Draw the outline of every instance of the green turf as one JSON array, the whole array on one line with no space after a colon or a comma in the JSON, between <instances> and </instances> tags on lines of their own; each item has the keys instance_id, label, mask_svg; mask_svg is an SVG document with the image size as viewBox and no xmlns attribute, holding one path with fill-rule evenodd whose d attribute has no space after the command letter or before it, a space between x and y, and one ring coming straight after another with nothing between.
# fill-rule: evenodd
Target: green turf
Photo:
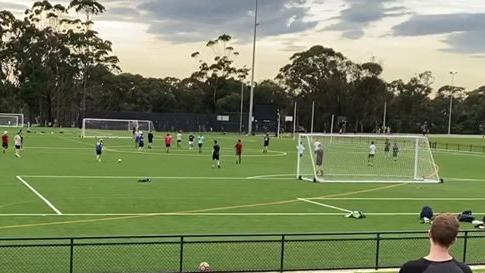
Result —
<instances>
[{"instance_id":1,"label":"green turf","mask_svg":"<svg viewBox=\"0 0 485 273\"><path fill-rule=\"evenodd\" d=\"M433 152L445 184L361 184L357 183L321 184L307 183L294 179L296 168L296 143L292 138L272 139L270 152L266 155L261 152L262 137L243 137L245 148L242 166L236 165L232 147L239 136L214 134L208 135L203 154L188 150L185 140L183 149L174 149L168 154L162 151L162 133L156 136L154 149L136 152L130 139L105 139L106 151L100 164L94 160L94 139L80 139L78 130L37 129L25 135L25 148L21 158L15 158L12 150L0 155L0 237L13 237L164 234L262 233L340 232L405 230L425 230L429 227L418 222L417 215L422 205L431 205L437 212L456 212L471 209L481 217L485 214L485 174L484 170L485 154L438 150ZM340 211L298 200L298 198L309 198L313 201L352 210L362 210L371 215L364 220L348 220ZM288 247L290 257L300 257L287 265L290 269L302 266L320 265L317 261L300 259L308 254L296 243ZM194 251L187 262L187 268L203 259L203 251L229 259L228 253L215 254L219 248L209 249L201 245L187 251ZM210 144L216 138L222 146L222 169L211 169ZM54 205L64 215L58 215L19 180L18 175ZM89 251L83 247L78 254L91 256L93 269L103 264L102 257L95 254L104 250ZM271 244L260 243L251 246L277 256L279 248ZM478 144L476 139L445 139L451 142L460 141L465 144ZM330 260L336 258L324 251L329 245L320 245L322 255ZM137 261L128 259L122 268L137 267ZM383 257L383 262L397 263L401 257ZM362 261L372 266L371 256L362 254ZM151 178L152 183L137 183L138 178ZM164 250L168 253L177 251L176 246L170 245ZM174 262L167 258L168 267L178 267ZM423 255L426 248L416 251L416 256ZM250 250L243 247L238 252L242 255ZM66 255L64 250L60 253L52 253L54 257ZM267 259L253 265L268 265ZM373 213L386 213L391 215L373 215ZM355 264L364 264L360 260L356 258ZM364 241L362 247L373 243ZM412 252L405 256L415 257ZM472 225L463 225L468 230Z\"/></svg>"}]
</instances>

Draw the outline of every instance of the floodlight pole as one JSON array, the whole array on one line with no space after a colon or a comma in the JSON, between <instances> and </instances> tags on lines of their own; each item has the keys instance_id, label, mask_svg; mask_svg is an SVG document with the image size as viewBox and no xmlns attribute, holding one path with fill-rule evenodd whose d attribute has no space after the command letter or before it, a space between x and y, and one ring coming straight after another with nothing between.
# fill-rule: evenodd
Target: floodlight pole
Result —
<instances>
[{"instance_id":1,"label":"floodlight pole","mask_svg":"<svg viewBox=\"0 0 485 273\"><path fill-rule=\"evenodd\" d=\"M455 72L451 71L453 72L449 72L451 76L451 87L452 89L450 93L450 97L449 114L448 132L448 135L451 135L451 129L452 117L453 99L453 93L455 77L458 73L459 72Z\"/></svg>"},{"instance_id":2,"label":"floodlight pole","mask_svg":"<svg viewBox=\"0 0 485 273\"><path fill-rule=\"evenodd\" d=\"M254 81L255 75L255 70L256 48L257 31L258 21L258 0L255 0L255 4L254 23L254 29L253 46L252 67L251 82L250 99L249 112L248 131L248 135L251 135L253 130L252 126L253 118L253 109L254 91L255 85Z\"/></svg>"},{"instance_id":3,"label":"floodlight pole","mask_svg":"<svg viewBox=\"0 0 485 273\"><path fill-rule=\"evenodd\" d=\"M384 106L384 110L383 121L383 125L384 129L386 127L387 115L387 101L385 101Z\"/></svg>"},{"instance_id":4,"label":"floodlight pole","mask_svg":"<svg viewBox=\"0 0 485 273\"><path fill-rule=\"evenodd\" d=\"M315 101L313 101L312 104L312 108L311 123L311 132L313 135L314 129L314 125L315 109Z\"/></svg>"},{"instance_id":5,"label":"floodlight pole","mask_svg":"<svg viewBox=\"0 0 485 273\"><path fill-rule=\"evenodd\" d=\"M296 130L297 114L297 103L295 100L294 105L293 122L293 139L295 139L296 135Z\"/></svg>"},{"instance_id":6,"label":"floodlight pole","mask_svg":"<svg viewBox=\"0 0 485 273\"><path fill-rule=\"evenodd\" d=\"M242 81L241 88L241 93L240 110L240 134L242 134L243 130L242 131L243 121L243 110L244 104L243 106L244 100L244 85L245 85L244 81Z\"/></svg>"}]
</instances>

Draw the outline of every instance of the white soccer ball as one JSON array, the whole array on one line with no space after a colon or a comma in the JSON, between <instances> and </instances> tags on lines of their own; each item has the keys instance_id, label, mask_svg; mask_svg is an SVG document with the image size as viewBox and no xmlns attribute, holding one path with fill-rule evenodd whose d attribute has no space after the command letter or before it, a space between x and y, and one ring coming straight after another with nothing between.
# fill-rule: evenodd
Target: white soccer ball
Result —
<instances>
[{"instance_id":1,"label":"white soccer ball","mask_svg":"<svg viewBox=\"0 0 485 273\"><path fill-rule=\"evenodd\" d=\"M122 161L122 159L118 159L118 163L121 163Z\"/></svg>"},{"instance_id":2,"label":"white soccer ball","mask_svg":"<svg viewBox=\"0 0 485 273\"><path fill-rule=\"evenodd\" d=\"M201 263L200 263L199 267L199 271L202 272L209 272L210 270L210 266L207 262L203 262Z\"/></svg>"}]
</instances>

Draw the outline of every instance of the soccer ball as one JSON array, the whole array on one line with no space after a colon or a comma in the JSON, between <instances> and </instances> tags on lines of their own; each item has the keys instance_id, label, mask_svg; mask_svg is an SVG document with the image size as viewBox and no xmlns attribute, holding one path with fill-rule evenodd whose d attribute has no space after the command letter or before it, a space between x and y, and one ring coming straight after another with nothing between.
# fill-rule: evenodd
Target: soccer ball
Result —
<instances>
[{"instance_id":1,"label":"soccer ball","mask_svg":"<svg viewBox=\"0 0 485 273\"><path fill-rule=\"evenodd\" d=\"M118 163L121 163L122 161L122 159L118 159Z\"/></svg>"},{"instance_id":2,"label":"soccer ball","mask_svg":"<svg viewBox=\"0 0 485 273\"><path fill-rule=\"evenodd\" d=\"M208 272L210 271L210 267L208 263L207 262L204 262L200 263L199 267L199 271L202 272Z\"/></svg>"}]
</instances>

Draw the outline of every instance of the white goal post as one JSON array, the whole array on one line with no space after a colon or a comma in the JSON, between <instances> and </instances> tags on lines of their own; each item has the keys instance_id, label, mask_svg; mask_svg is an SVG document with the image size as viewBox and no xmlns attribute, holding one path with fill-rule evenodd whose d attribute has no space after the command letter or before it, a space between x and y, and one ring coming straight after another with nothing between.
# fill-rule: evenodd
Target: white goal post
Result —
<instances>
[{"instance_id":1,"label":"white goal post","mask_svg":"<svg viewBox=\"0 0 485 273\"><path fill-rule=\"evenodd\" d=\"M82 129L81 136L84 138L133 138L133 129L138 129L146 132L155 131L152 121L146 120L113 119L105 119L89 118L85 118L82 122Z\"/></svg>"},{"instance_id":2,"label":"white goal post","mask_svg":"<svg viewBox=\"0 0 485 273\"><path fill-rule=\"evenodd\" d=\"M0 127L24 127L24 116L23 114L13 113L0 113Z\"/></svg>"},{"instance_id":3,"label":"white goal post","mask_svg":"<svg viewBox=\"0 0 485 273\"><path fill-rule=\"evenodd\" d=\"M358 134L300 134L297 145L303 153L298 153L297 160L297 178L308 181L319 182L339 182L396 183L440 183L439 170L435 162L427 137L420 135L390 135ZM369 156L372 142L377 147L375 156ZM318 147L323 151L323 160L319 160L322 154Z\"/></svg>"}]
</instances>

